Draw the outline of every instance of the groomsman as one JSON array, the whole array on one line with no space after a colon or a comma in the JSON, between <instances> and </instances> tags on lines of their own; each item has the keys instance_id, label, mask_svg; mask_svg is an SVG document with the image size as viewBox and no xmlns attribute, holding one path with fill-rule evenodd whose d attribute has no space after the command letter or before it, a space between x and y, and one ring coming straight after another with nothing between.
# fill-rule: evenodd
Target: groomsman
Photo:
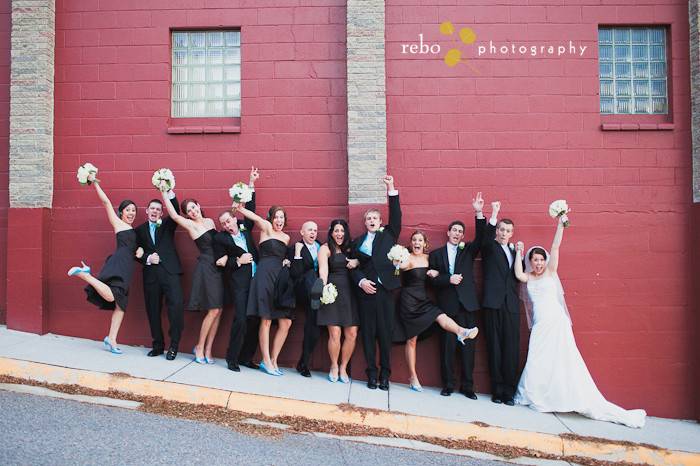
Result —
<instances>
[{"instance_id":1,"label":"groomsman","mask_svg":"<svg viewBox=\"0 0 700 466\"><path fill-rule=\"evenodd\" d=\"M429 268L439 272L439 275L431 280L436 290L438 307L462 327L469 328L476 327L476 312L479 308L473 273L473 263L479 252L486 220L482 212L484 202L480 191L472 203L475 213L475 238L466 244L464 240L465 224L457 219L450 224L447 231L448 241L446 245L429 253ZM442 390L439 394L450 397L455 387L455 378L453 372L455 351L458 347L461 358L461 385L460 392L470 399L478 399L473 389L474 350L476 345L473 339L466 340L464 345L459 345L453 334L441 329L440 338Z\"/></svg>"},{"instance_id":2,"label":"groomsman","mask_svg":"<svg viewBox=\"0 0 700 466\"><path fill-rule=\"evenodd\" d=\"M253 221L246 218L240 222L231 211L225 211L218 217L222 230L215 235L214 246L217 267L225 267L225 283L233 299L234 309L234 317L231 328L226 358L228 369L235 372L240 372L239 364L255 369L259 368L252 360L258 345L258 333L259 319L255 317L247 317L246 311L250 285L258 258L258 252L252 237ZM256 205L254 186L259 174L257 168L252 168L250 173L249 186L253 191L251 200L244 206L247 209L255 213Z\"/></svg>"},{"instance_id":3,"label":"groomsman","mask_svg":"<svg viewBox=\"0 0 700 466\"><path fill-rule=\"evenodd\" d=\"M184 307L181 283L182 268L174 242L174 234L178 224L170 217L163 219L163 208L162 201L158 199L151 199L146 210L147 221L135 228L137 243L145 251L140 261L143 266L143 281L145 304L153 342L152 348L146 356L155 357L164 353L165 344L161 322L161 310L163 298L165 299L168 314L170 345L166 355L166 360L174 360L177 354L184 323L183 311ZM170 190L169 198L176 211L180 212L179 204L174 192Z\"/></svg>"},{"instance_id":4,"label":"groomsman","mask_svg":"<svg viewBox=\"0 0 700 466\"><path fill-rule=\"evenodd\" d=\"M318 274L318 252L321 244L317 241L318 227L314 221L308 221L303 224L300 233L303 241L294 244L294 254L289 273L295 282L295 291L297 298L297 304L301 304L306 309L306 316L301 357L296 367L297 371L304 377L311 377L310 367L309 367L311 356L320 336L320 328L317 324L317 312L320 306L320 298L323 287L323 283Z\"/></svg>"},{"instance_id":5,"label":"groomsman","mask_svg":"<svg viewBox=\"0 0 700 466\"><path fill-rule=\"evenodd\" d=\"M366 373L368 378L367 387L371 389L377 389L377 376L379 375L379 388L385 391L389 389L389 380L391 372L390 359L394 313L394 298L392 292L401 286L399 276L394 274L395 268L387 255L392 246L396 244L401 230L401 211L398 192L395 188L393 176L386 175L383 179L387 189L389 204L389 224L382 227L381 211L374 209L370 209L364 213L364 222L366 233L355 239L352 245L353 253L359 261L359 266L351 271L352 280L360 289L358 295L360 314L362 340L367 366ZM376 346L379 342L381 368L379 372L376 362Z\"/></svg>"},{"instance_id":6,"label":"groomsman","mask_svg":"<svg viewBox=\"0 0 700 466\"><path fill-rule=\"evenodd\" d=\"M484 288L483 305L489 364L492 387L492 401L512 406L517 383L517 371L519 355L520 316L519 311L518 282L515 276L513 264L515 259L514 245L509 242L513 234L514 226L512 220L505 218L498 221L498 215L501 205L499 201L492 202L492 214L484 232L481 251L483 260Z\"/></svg>"}]
</instances>

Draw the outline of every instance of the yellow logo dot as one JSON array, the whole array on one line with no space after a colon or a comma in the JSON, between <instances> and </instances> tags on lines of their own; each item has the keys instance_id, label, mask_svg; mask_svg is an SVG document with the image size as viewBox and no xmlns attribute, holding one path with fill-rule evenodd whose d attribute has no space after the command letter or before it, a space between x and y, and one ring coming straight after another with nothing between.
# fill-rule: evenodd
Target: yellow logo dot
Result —
<instances>
[{"instance_id":1,"label":"yellow logo dot","mask_svg":"<svg viewBox=\"0 0 700 466\"><path fill-rule=\"evenodd\" d=\"M450 21L446 21L440 24L440 32L444 35L451 35L453 34L455 29L453 25Z\"/></svg>"},{"instance_id":2,"label":"yellow logo dot","mask_svg":"<svg viewBox=\"0 0 700 466\"><path fill-rule=\"evenodd\" d=\"M474 31L470 28L469 27L465 27L460 29L459 33L461 41L465 44L472 44L476 39L476 35Z\"/></svg>"},{"instance_id":3,"label":"yellow logo dot","mask_svg":"<svg viewBox=\"0 0 700 466\"><path fill-rule=\"evenodd\" d=\"M445 56L444 59L445 64L449 67L453 67L457 65L461 60L461 51L457 49L450 49Z\"/></svg>"}]
</instances>

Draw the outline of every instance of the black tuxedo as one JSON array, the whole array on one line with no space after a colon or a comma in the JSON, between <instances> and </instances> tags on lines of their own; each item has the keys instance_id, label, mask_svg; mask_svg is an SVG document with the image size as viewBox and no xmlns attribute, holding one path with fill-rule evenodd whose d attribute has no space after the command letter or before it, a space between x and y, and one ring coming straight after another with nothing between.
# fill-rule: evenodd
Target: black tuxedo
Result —
<instances>
[{"instance_id":1,"label":"black tuxedo","mask_svg":"<svg viewBox=\"0 0 700 466\"><path fill-rule=\"evenodd\" d=\"M234 316L231 327L229 342L226 357L227 362L235 364L251 362L257 348L259 319L255 317L247 317L246 311L253 269L252 264L244 264L239 266L236 259L247 252L252 254L254 262L258 263L258 252L252 237L253 221L246 218L242 221L238 221L238 227L246 242L247 251L236 244L231 234L226 231L221 231L216 234L214 240L214 252L216 260L227 255L224 277L227 294L232 297L234 308ZM246 205L246 209L254 212L256 207L255 200L255 191L253 197Z\"/></svg>"},{"instance_id":2,"label":"black tuxedo","mask_svg":"<svg viewBox=\"0 0 700 466\"><path fill-rule=\"evenodd\" d=\"M304 366L309 367L311 356L320 336L320 328L317 324L317 310L312 309L310 305L310 295L312 287L318 277L318 263L314 264L313 258L306 244L302 242L304 245L300 254L302 258L298 259L294 258L294 246L290 246L290 254L292 258L290 269L290 274L295 283L295 292L297 299L297 304L302 304L306 311L306 319L304 325L304 333L301 358L300 363ZM320 243L317 240L314 244L320 248Z\"/></svg>"},{"instance_id":3,"label":"black tuxedo","mask_svg":"<svg viewBox=\"0 0 700 466\"><path fill-rule=\"evenodd\" d=\"M515 251L509 248L506 254L501 245L494 240L496 227L488 223L485 229L482 244L482 250L484 281L484 294L483 301L485 328L489 358L489 367L491 375L492 391L495 396L508 399L514 396L517 383L517 372L519 353L520 324L518 286L513 267L509 265L508 254L515 261Z\"/></svg>"},{"instance_id":4,"label":"black tuxedo","mask_svg":"<svg viewBox=\"0 0 700 466\"><path fill-rule=\"evenodd\" d=\"M174 234L178 224L171 217L166 217L155 231L156 240L154 244L150 234L149 221L145 222L135 228L138 246L143 247L144 253L140 261L143 266L143 281L145 304L153 342L151 347L155 350L165 350L163 331L161 323L161 309L163 297L165 298L168 314L170 343L170 347L177 352L184 324L183 311L184 307L181 281L182 269L174 241ZM157 253L160 259L159 264L147 265L147 257L153 253ZM171 202L177 212L181 211L176 198L172 198Z\"/></svg>"},{"instance_id":5,"label":"black tuxedo","mask_svg":"<svg viewBox=\"0 0 700 466\"><path fill-rule=\"evenodd\" d=\"M476 311L479 307L473 273L473 264L479 252L486 220L475 218L475 236L472 242L465 244L463 249L458 246L454 266L454 274L462 274L463 278L459 285L454 285L449 282L450 278L449 259L447 245L433 251L429 255L429 268L438 271L439 275L431 281L436 290L436 296L439 308L456 321L462 327L471 328L476 326ZM475 340L466 340L464 345L458 345L456 339L452 333L442 330L440 334L441 366L441 372L443 388L455 389L455 381L453 370L455 349L459 347L462 371L461 389L473 391L473 376Z\"/></svg>"},{"instance_id":6,"label":"black tuxedo","mask_svg":"<svg viewBox=\"0 0 700 466\"><path fill-rule=\"evenodd\" d=\"M360 250L368 234L366 233L355 239L352 244L352 253L359 261L359 266L351 271L351 276L354 283L358 288L362 279L367 279L374 282L378 292L370 296L360 289L357 290L360 310L361 330L363 347L367 364L366 373L370 379L377 377L376 353L376 343L378 339L380 351L381 378L389 378L391 372L390 363L390 355L393 329L394 313L394 300L392 292L401 286L399 276L395 275L395 267L387 257L389 251L397 242L401 229L401 212L399 195L389 196L389 223L381 230L376 232L372 245L371 256Z\"/></svg>"}]
</instances>

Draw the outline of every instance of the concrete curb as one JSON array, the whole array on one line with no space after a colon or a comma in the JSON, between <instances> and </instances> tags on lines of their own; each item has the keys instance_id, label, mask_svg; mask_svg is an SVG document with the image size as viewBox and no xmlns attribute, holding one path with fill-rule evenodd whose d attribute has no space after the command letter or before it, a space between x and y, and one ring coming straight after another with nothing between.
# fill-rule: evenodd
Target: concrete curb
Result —
<instances>
[{"instance_id":1,"label":"concrete curb","mask_svg":"<svg viewBox=\"0 0 700 466\"><path fill-rule=\"evenodd\" d=\"M525 448L550 455L570 457L574 456L604 461L653 464L651 465L700 465L700 454L666 449L625 442L565 438L561 436L471 423L463 423L432 418L377 410L354 409L336 405L256 395L162 381L134 378L127 374L109 374L4 358L0 358L0 374L54 384L74 384L97 390L113 390L143 396L159 397L167 400L197 404L208 404L251 414L263 414L269 416L294 416L389 430L400 435L436 437L444 439L468 439L488 442L500 445Z\"/></svg>"}]
</instances>

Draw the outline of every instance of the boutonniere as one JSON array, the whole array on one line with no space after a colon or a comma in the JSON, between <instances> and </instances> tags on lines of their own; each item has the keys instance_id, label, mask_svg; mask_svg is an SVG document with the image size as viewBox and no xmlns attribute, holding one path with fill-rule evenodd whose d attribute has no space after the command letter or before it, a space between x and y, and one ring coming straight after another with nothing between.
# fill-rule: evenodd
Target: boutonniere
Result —
<instances>
[{"instance_id":1,"label":"boutonniere","mask_svg":"<svg viewBox=\"0 0 700 466\"><path fill-rule=\"evenodd\" d=\"M513 243L509 243L508 246L511 251L513 251L515 248Z\"/></svg>"},{"instance_id":2,"label":"boutonniere","mask_svg":"<svg viewBox=\"0 0 700 466\"><path fill-rule=\"evenodd\" d=\"M246 229L244 225L242 224L240 225L239 226L239 231L244 232L242 231L246 231Z\"/></svg>"},{"instance_id":3,"label":"boutonniere","mask_svg":"<svg viewBox=\"0 0 700 466\"><path fill-rule=\"evenodd\" d=\"M385 228L382 226L380 227L379 227L378 231L381 232L383 232Z\"/></svg>"},{"instance_id":4,"label":"boutonniere","mask_svg":"<svg viewBox=\"0 0 700 466\"><path fill-rule=\"evenodd\" d=\"M162 219L158 219L155 223L156 224L156 228L157 228L161 227L162 223Z\"/></svg>"},{"instance_id":5,"label":"boutonniere","mask_svg":"<svg viewBox=\"0 0 700 466\"><path fill-rule=\"evenodd\" d=\"M458 248L462 250L465 248L465 244L464 242L460 242L458 245Z\"/></svg>"}]
</instances>

